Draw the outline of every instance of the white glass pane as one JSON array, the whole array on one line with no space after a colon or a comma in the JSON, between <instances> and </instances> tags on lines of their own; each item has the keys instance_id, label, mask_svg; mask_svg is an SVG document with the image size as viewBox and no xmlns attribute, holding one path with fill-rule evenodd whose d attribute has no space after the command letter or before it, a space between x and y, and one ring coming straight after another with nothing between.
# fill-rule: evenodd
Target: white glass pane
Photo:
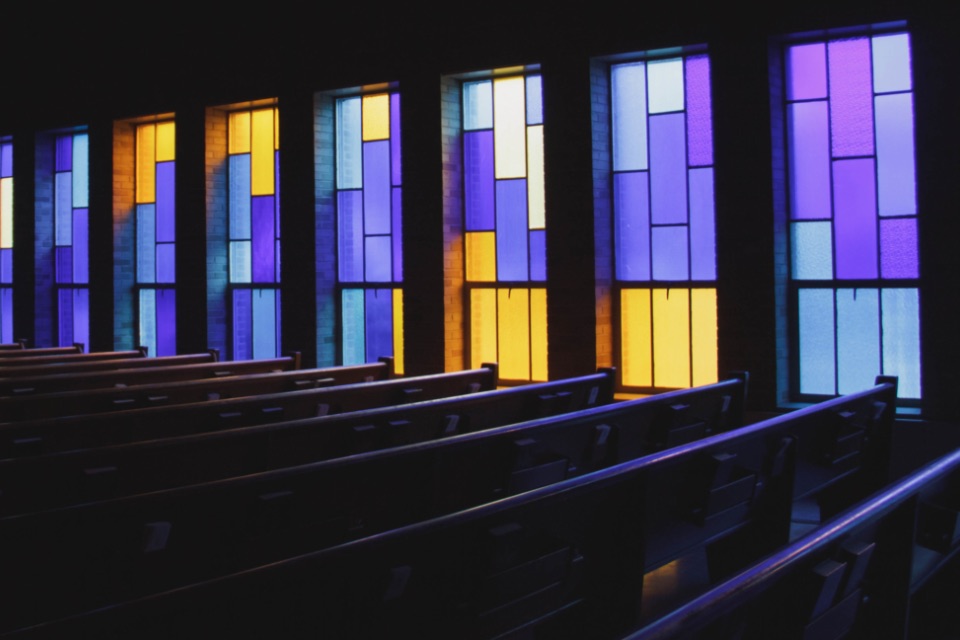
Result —
<instances>
[{"instance_id":1,"label":"white glass pane","mask_svg":"<svg viewBox=\"0 0 960 640\"><path fill-rule=\"evenodd\" d=\"M362 187L362 99L358 97L337 101L337 189L356 189Z\"/></svg>"},{"instance_id":2,"label":"white glass pane","mask_svg":"<svg viewBox=\"0 0 960 640\"><path fill-rule=\"evenodd\" d=\"M837 349L838 371L838 393L846 394L873 387L877 376L881 373L879 299L877 289L838 289L837 294Z\"/></svg>"},{"instance_id":3,"label":"white glass pane","mask_svg":"<svg viewBox=\"0 0 960 640\"><path fill-rule=\"evenodd\" d=\"M831 226L827 220L822 222L799 222L791 224L791 263L793 268L792 275L794 279L808 279L827 280L833 278Z\"/></svg>"},{"instance_id":4,"label":"white glass pane","mask_svg":"<svg viewBox=\"0 0 960 640\"><path fill-rule=\"evenodd\" d=\"M806 394L819 394L832 395L836 393L835 386L834 299L832 290L824 289L804 289L799 291L799 312L800 392Z\"/></svg>"},{"instance_id":5,"label":"white glass pane","mask_svg":"<svg viewBox=\"0 0 960 640\"><path fill-rule=\"evenodd\" d=\"M649 113L660 113L674 111L680 111L684 109L683 63L681 57L676 59L652 61L648 63L649 99Z\"/></svg>"},{"instance_id":6,"label":"white glass pane","mask_svg":"<svg viewBox=\"0 0 960 640\"><path fill-rule=\"evenodd\" d=\"M463 85L464 130L487 129L493 127L492 81L486 80L478 82L468 82Z\"/></svg>"},{"instance_id":7,"label":"white glass pane","mask_svg":"<svg viewBox=\"0 0 960 640\"><path fill-rule=\"evenodd\" d=\"M613 66L611 71L613 167L614 171L624 171L643 170L647 168L646 68L645 63L633 63Z\"/></svg>"},{"instance_id":8,"label":"white glass pane","mask_svg":"<svg viewBox=\"0 0 960 640\"><path fill-rule=\"evenodd\" d=\"M917 289L888 289L882 291L883 367L883 375L898 375L898 396L905 398L921 398L919 303Z\"/></svg>"},{"instance_id":9,"label":"white glass pane","mask_svg":"<svg viewBox=\"0 0 960 640\"><path fill-rule=\"evenodd\" d=\"M874 90L878 93L897 91L909 91L912 87L910 49L909 37L906 33L873 37L872 49L874 80Z\"/></svg>"}]
</instances>

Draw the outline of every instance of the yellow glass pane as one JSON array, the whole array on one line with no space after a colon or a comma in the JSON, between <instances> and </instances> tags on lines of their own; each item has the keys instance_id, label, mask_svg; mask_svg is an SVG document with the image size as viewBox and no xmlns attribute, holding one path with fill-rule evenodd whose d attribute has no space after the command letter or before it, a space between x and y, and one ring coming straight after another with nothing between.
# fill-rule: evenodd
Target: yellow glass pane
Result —
<instances>
[{"instance_id":1,"label":"yellow glass pane","mask_svg":"<svg viewBox=\"0 0 960 640\"><path fill-rule=\"evenodd\" d=\"M651 299L649 290L637 290L631 289L621 291L621 359L622 381L625 386L649 387L653 386L652 371Z\"/></svg>"},{"instance_id":2,"label":"yellow glass pane","mask_svg":"<svg viewBox=\"0 0 960 640\"><path fill-rule=\"evenodd\" d=\"M696 386L713 383L718 380L718 373L717 362L718 358L717 335L717 298L715 289L693 289L691 294L692 318L692 325L691 338L693 358L693 375L692 384Z\"/></svg>"},{"instance_id":3,"label":"yellow glass pane","mask_svg":"<svg viewBox=\"0 0 960 640\"><path fill-rule=\"evenodd\" d=\"M528 166L527 170L528 200L528 224L530 229L545 229L544 167L543 162L543 125L529 127L527 131L527 158Z\"/></svg>"},{"instance_id":4,"label":"yellow glass pane","mask_svg":"<svg viewBox=\"0 0 960 640\"><path fill-rule=\"evenodd\" d=\"M652 291L653 307L654 353L654 381L656 387L681 388L690 387L690 347L689 290L680 288L656 289Z\"/></svg>"},{"instance_id":5,"label":"yellow glass pane","mask_svg":"<svg viewBox=\"0 0 960 640\"><path fill-rule=\"evenodd\" d=\"M524 97L525 81L523 77L511 77L494 79L494 133L495 155L495 175L496 179L525 177L526 168L525 101Z\"/></svg>"},{"instance_id":6,"label":"yellow glass pane","mask_svg":"<svg viewBox=\"0 0 960 640\"><path fill-rule=\"evenodd\" d=\"M508 380L529 380L531 375L530 362L530 341L529 294L527 289L497 289L498 318L498 340L499 370L500 376Z\"/></svg>"},{"instance_id":7,"label":"yellow glass pane","mask_svg":"<svg viewBox=\"0 0 960 640\"><path fill-rule=\"evenodd\" d=\"M156 161L159 162L171 161L175 160L175 125L174 121L165 121L157 124L156 141L157 150L156 153Z\"/></svg>"},{"instance_id":8,"label":"yellow glass pane","mask_svg":"<svg viewBox=\"0 0 960 640\"><path fill-rule=\"evenodd\" d=\"M136 130L136 176L135 195L136 203L152 203L156 202L155 187L156 128L153 124L138 126Z\"/></svg>"},{"instance_id":9,"label":"yellow glass pane","mask_svg":"<svg viewBox=\"0 0 960 640\"><path fill-rule=\"evenodd\" d=\"M13 177L0 178L0 248L8 249L13 247L13 181Z\"/></svg>"},{"instance_id":10,"label":"yellow glass pane","mask_svg":"<svg viewBox=\"0 0 960 640\"><path fill-rule=\"evenodd\" d=\"M364 141L388 139L390 134L390 103L389 94L378 94L363 97L362 106L362 137Z\"/></svg>"},{"instance_id":11,"label":"yellow glass pane","mask_svg":"<svg viewBox=\"0 0 960 640\"><path fill-rule=\"evenodd\" d=\"M251 194L255 196L260 195L270 195L274 193L275 177L275 109L262 109L252 112L251 173Z\"/></svg>"},{"instance_id":12,"label":"yellow glass pane","mask_svg":"<svg viewBox=\"0 0 960 640\"><path fill-rule=\"evenodd\" d=\"M530 290L531 301L530 308L531 319L530 323L531 329L531 379L535 381L548 381L547 331L547 316L546 289L539 288Z\"/></svg>"},{"instance_id":13,"label":"yellow glass pane","mask_svg":"<svg viewBox=\"0 0 960 640\"><path fill-rule=\"evenodd\" d=\"M478 368L485 362L497 363L497 324L496 291L492 289L470 291L470 324L471 346L471 368Z\"/></svg>"},{"instance_id":14,"label":"yellow glass pane","mask_svg":"<svg viewBox=\"0 0 960 640\"><path fill-rule=\"evenodd\" d=\"M466 237L466 277L469 282L491 282L496 280L496 259L495 232L467 232Z\"/></svg>"},{"instance_id":15,"label":"yellow glass pane","mask_svg":"<svg viewBox=\"0 0 960 640\"><path fill-rule=\"evenodd\" d=\"M395 373L401 376L404 372L404 338L403 329L404 325L403 318L403 291L400 289L393 289L393 343L394 365Z\"/></svg>"},{"instance_id":16,"label":"yellow glass pane","mask_svg":"<svg viewBox=\"0 0 960 640\"><path fill-rule=\"evenodd\" d=\"M251 116L249 111L238 112L230 113L228 117L228 153L232 154L250 153L250 146Z\"/></svg>"}]
</instances>

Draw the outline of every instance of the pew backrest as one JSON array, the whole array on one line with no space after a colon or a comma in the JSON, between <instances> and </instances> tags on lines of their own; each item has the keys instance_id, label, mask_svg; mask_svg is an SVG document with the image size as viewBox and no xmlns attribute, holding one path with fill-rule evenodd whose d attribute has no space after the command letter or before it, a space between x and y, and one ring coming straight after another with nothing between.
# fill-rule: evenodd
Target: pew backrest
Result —
<instances>
[{"instance_id":1,"label":"pew backrest","mask_svg":"<svg viewBox=\"0 0 960 640\"><path fill-rule=\"evenodd\" d=\"M71 346L51 347L9 348L0 350L0 362L7 364L13 363L24 358L43 356L59 356L73 354L83 354L83 347L78 343Z\"/></svg>"}]
</instances>

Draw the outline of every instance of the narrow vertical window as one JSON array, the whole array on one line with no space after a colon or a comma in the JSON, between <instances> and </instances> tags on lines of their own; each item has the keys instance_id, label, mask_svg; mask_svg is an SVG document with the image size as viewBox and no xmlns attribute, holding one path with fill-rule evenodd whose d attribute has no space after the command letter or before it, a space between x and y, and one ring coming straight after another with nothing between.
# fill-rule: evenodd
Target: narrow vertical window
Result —
<instances>
[{"instance_id":1,"label":"narrow vertical window","mask_svg":"<svg viewBox=\"0 0 960 640\"><path fill-rule=\"evenodd\" d=\"M13 169L13 143L8 139L0 139L0 343L14 343L13 330L13 253L14 244L13 229L13 190L14 186Z\"/></svg>"},{"instance_id":2,"label":"narrow vertical window","mask_svg":"<svg viewBox=\"0 0 960 640\"><path fill-rule=\"evenodd\" d=\"M536 73L462 82L464 241L466 302L469 320L469 353L472 368L484 362L498 362L501 377L508 381L547 380L546 255L541 77Z\"/></svg>"},{"instance_id":3,"label":"narrow vertical window","mask_svg":"<svg viewBox=\"0 0 960 640\"><path fill-rule=\"evenodd\" d=\"M714 382L717 378L717 325L715 225L710 76L709 57L703 53L649 58L610 65L614 267L616 298L619 308L619 364L624 388L649 390L687 387Z\"/></svg>"},{"instance_id":4,"label":"narrow vertical window","mask_svg":"<svg viewBox=\"0 0 960 640\"><path fill-rule=\"evenodd\" d=\"M229 113L228 121L229 220L228 224L230 303L232 323L232 354L234 359L273 358L280 353L280 213L278 169L279 163L278 113L276 108L270 107Z\"/></svg>"},{"instance_id":5,"label":"narrow vertical window","mask_svg":"<svg viewBox=\"0 0 960 640\"><path fill-rule=\"evenodd\" d=\"M870 386L877 374L898 375L901 397L920 399L919 254L917 236L918 211L915 186L913 101L909 33L897 32L790 43L784 47L786 148L788 193L790 282L793 310L793 392L802 396L827 396L852 392Z\"/></svg>"},{"instance_id":6,"label":"narrow vertical window","mask_svg":"<svg viewBox=\"0 0 960 640\"><path fill-rule=\"evenodd\" d=\"M135 175L136 229L136 275L138 314L138 344L148 347L148 353L163 356L176 354L175 245L175 124L171 121L138 125L136 129Z\"/></svg>"},{"instance_id":7,"label":"narrow vertical window","mask_svg":"<svg viewBox=\"0 0 960 640\"><path fill-rule=\"evenodd\" d=\"M89 249L88 226L88 133L69 133L57 135L55 143L54 204L54 247L58 344L63 345L80 343L89 349Z\"/></svg>"},{"instance_id":8,"label":"narrow vertical window","mask_svg":"<svg viewBox=\"0 0 960 640\"><path fill-rule=\"evenodd\" d=\"M403 332L401 194L400 97L396 91L339 98L335 101L336 201L338 240L338 277L339 284L342 361L345 365L375 361L382 356L393 356L396 372L403 373Z\"/></svg>"}]
</instances>

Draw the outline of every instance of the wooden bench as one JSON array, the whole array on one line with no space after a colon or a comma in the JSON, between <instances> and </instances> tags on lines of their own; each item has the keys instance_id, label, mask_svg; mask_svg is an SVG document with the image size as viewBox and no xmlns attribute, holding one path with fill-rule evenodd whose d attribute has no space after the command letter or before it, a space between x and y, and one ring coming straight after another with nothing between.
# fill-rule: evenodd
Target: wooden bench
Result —
<instances>
[{"instance_id":1,"label":"wooden bench","mask_svg":"<svg viewBox=\"0 0 960 640\"><path fill-rule=\"evenodd\" d=\"M70 346L54 347L27 347L22 343L9 343L8 348L0 349L0 361L7 361L8 357L11 361L26 357L32 357L46 355L55 355L76 354L83 353L83 348L81 344L77 343ZM19 344L19 348L14 346L14 344Z\"/></svg>"}]
</instances>

